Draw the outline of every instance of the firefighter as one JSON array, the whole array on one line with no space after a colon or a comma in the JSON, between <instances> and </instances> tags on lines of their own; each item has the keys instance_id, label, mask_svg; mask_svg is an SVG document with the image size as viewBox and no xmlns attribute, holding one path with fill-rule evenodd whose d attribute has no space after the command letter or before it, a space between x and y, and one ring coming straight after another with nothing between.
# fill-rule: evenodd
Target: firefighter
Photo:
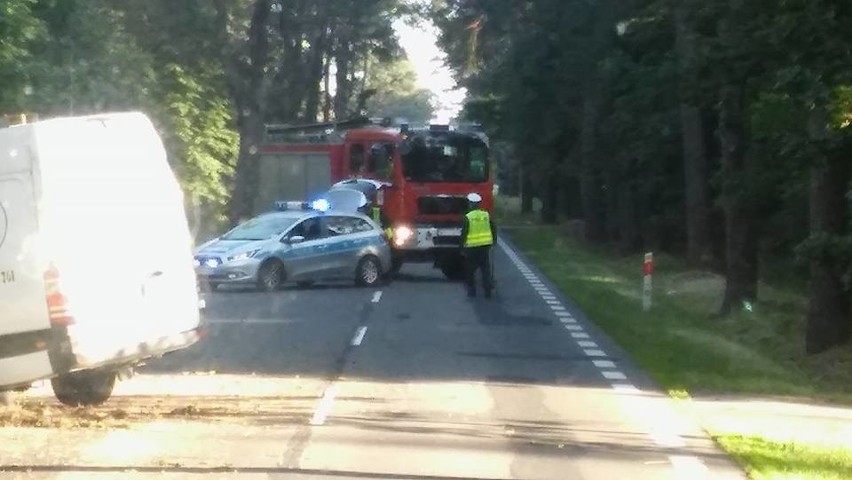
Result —
<instances>
[{"instance_id":1,"label":"firefighter","mask_svg":"<svg viewBox=\"0 0 852 480\"><path fill-rule=\"evenodd\" d=\"M490 250L496 238L496 231L495 226L487 211L481 209L481 195L472 193L467 196L469 204L469 211L465 216L461 239L462 250L465 261L467 288L468 297L476 297L476 282L475 277L477 269L481 271L484 294L486 298L490 298L493 290L492 276L490 260Z\"/></svg>"}]
</instances>

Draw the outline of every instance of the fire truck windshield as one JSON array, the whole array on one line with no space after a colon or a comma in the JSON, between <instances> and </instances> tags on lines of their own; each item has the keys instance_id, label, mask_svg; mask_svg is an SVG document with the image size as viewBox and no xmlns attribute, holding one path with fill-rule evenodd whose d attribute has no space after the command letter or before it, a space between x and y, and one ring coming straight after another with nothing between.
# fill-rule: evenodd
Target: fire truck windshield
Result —
<instances>
[{"instance_id":1,"label":"fire truck windshield","mask_svg":"<svg viewBox=\"0 0 852 480\"><path fill-rule=\"evenodd\" d=\"M403 169L406 180L417 182L445 182L468 183L483 183L489 179L488 148L480 139L471 137L459 135L457 136L431 136L427 137L419 136L412 139L402 153Z\"/></svg>"}]
</instances>

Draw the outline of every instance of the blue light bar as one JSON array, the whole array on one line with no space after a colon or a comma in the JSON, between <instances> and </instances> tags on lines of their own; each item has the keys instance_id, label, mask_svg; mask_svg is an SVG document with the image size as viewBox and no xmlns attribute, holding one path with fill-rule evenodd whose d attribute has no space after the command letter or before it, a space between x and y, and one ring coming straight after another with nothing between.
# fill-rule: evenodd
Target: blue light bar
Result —
<instances>
[{"instance_id":1,"label":"blue light bar","mask_svg":"<svg viewBox=\"0 0 852 480\"><path fill-rule=\"evenodd\" d=\"M325 199L321 198L313 201L310 205L312 209L322 212L325 212L329 210L331 206L329 201Z\"/></svg>"}]
</instances>

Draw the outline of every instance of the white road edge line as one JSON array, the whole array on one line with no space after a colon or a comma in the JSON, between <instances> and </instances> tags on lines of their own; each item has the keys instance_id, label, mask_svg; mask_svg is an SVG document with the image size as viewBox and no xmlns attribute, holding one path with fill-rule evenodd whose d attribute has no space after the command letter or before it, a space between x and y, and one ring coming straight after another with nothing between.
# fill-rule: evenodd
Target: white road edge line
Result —
<instances>
[{"instance_id":1,"label":"white road edge line","mask_svg":"<svg viewBox=\"0 0 852 480\"><path fill-rule=\"evenodd\" d=\"M372 303L378 303L380 300L382 296L382 291L379 291L375 292L372 299Z\"/></svg>"},{"instance_id":2,"label":"white road edge line","mask_svg":"<svg viewBox=\"0 0 852 480\"><path fill-rule=\"evenodd\" d=\"M606 371L606 370L601 372L603 376L607 379L612 380L626 380L626 375L623 373L619 371Z\"/></svg>"},{"instance_id":3,"label":"white road edge line","mask_svg":"<svg viewBox=\"0 0 852 480\"><path fill-rule=\"evenodd\" d=\"M330 385L325 391L311 419L310 424L314 426L319 426L324 424L328 415L330 412L338 389L337 385Z\"/></svg>"},{"instance_id":4,"label":"white road edge line","mask_svg":"<svg viewBox=\"0 0 852 480\"><path fill-rule=\"evenodd\" d=\"M351 346L359 346L362 342L366 334L367 330L367 326L360 326L357 331L351 342Z\"/></svg>"}]
</instances>

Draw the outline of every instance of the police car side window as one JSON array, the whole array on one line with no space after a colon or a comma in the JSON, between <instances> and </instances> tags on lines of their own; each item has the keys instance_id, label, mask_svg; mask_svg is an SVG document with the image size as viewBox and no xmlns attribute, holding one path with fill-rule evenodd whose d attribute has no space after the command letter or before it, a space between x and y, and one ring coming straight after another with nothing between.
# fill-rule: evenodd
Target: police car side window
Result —
<instances>
[{"instance_id":1,"label":"police car side window","mask_svg":"<svg viewBox=\"0 0 852 480\"><path fill-rule=\"evenodd\" d=\"M334 216L332 217L327 217L327 228L330 236L335 236L351 234L372 230L372 226L366 221L360 218L343 216Z\"/></svg>"},{"instance_id":2,"label":"police car side window","mask_svg":"<svg viewBox=\"0 0 852 480\"><path fill-rule=\"evenodd\" d=\"M322 230L319 218L311 218L301 222L292 229L288 236L289 237L300 236L304 237L306 241L316 240L322 238Z\"/></svg>"}]
</instances>

